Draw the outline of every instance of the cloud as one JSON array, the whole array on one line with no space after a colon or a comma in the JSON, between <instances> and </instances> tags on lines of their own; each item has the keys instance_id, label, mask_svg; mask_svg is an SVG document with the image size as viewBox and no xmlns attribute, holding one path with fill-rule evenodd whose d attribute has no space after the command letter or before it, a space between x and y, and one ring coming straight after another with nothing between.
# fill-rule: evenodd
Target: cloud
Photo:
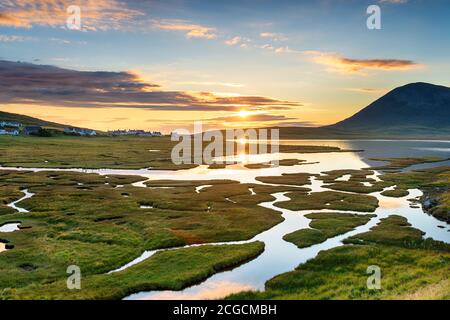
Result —
<instances>
[{"instance_id":1,"label":"cloud","mask_svg":"<svg viewBox=\"0 0 450 320\"><path fill-rule=\"evenodd\" d=\"M217 38L216 29L214 28L191 23L191 22L185 20L171 19L162 19L153 21L153 27L158 29L172 31L177 31L185 33L186 37L190 39L191 38L202 38L211 40Z\"/></svg>"},{"instance_id":2,"label":"cloud","mask_svg":"<svg viewBox=\"0 0 450 320\"><path fill-rule=\"evenodd\" d=\"M278 53L299 53L298 51L290 49L288 46L283 46L285 47L281 47L275 48L275 52Z\"/></svg>"},{"instance_id":3,"label":"cloud","mask_svg":"<svg viewBox=\"0 0 450 320\"><path fill-rule=\"evenodd\" d=\"M218 86L234 88L240 88L245 86L244 84L236 83L221 82L205 81L184 81L180 82L177 82L177 84L181 85L185 85L204 86Z\"/></svg>"},{"instance_id":4,"label":"cloud","mask_svg":"<svg viewBox=\"0 0 450 320\"><path fill-rule=\"evenodd\" d=\"M362 93L378 94L382 94L388 92L389 90L385 88L347 88L344 90L350 91Z\"/></svg>"},{"instance_id":5,"label":"cloud","mask_svg":"<svg viewBox=\"0 0 450 320\"><path fill-rule=\"evenodd\" d=\"M240 44L242 42L242 38L238 36L237 36L235 37L234 37L230 39L225 41L224 43L227 45L232 46Z\"/></svg>"},{"instance_id":6,"label":"cloud","mask_svg":"<svg viewBox=\"0 0 450 320\"><path fill-rule=\"evenodd\" d=\"M284 115L277 115L261 112L255 112L254 114L250 113L244 117L238 115L240 113L234 113L233 115L202 119L203 126L209 130L227 127L245 128L258 127L286 127L307 126L309 127L317 125L315 123L308 121L300 121L296 118L292 118Z\"/></svg>"},{"instance_id":7,"label":"cloud","mask_svg":"<svg viewBox=\"0 0 450 320\"><path fill-rule=\"evenodd\" d=\"M145 82L135 73L129 72L79 71L50 66L0 60L0 103L7 104L30 104L67 107L89 107L104 108L108 107L141 108L156 110L191 110L214 111L235 111L244 108L251 110L285 110L300 106L300 103L259 96L228 96L205 92L162 91L159 85Z\"/></svg>"},{"instance_id":8,"label":"cloud","mask_svg":"<svg viewBox=\"0 0 450 320\"><path fill-rule=\"evenodd\" d=\"M251 114L247 116L243 117L242 117L238 115L219 117L214 118L210 119L207 119L207 121L213 121L238 123L245 122L269 122L278 121L289 120L293 120L296 118L290 118L283 115L274 115L261 113L257 114Z\"/></svg>"},{"instance_id":9,"label":"cloud","mask_svg":"<svg viewBox=\"0 0 450 320\"><path fill-rule=\"evenodd\" d=\"M67 8L72 5L76 5L80 7L81 11L81 24L82 30L99 30L120 29L129 24L131 20L138 16L145 15L140 11L128 8L126 3L115 0L98 0L94 1L84 0L79 0L75 2L71 0L41 0L37 1L21 0L9 0L3 1L0 5L0 26L9 26L21 28L31 28L34 26L41 26L60 27L65 26L68 17Z\"/></svg>"},{"instance_id":10,"label":"cloud","mask_svg":"<svg viewBox=\"0 0 450 320\"><path fill-rule=\"evenodd\" d=\"M263 32L259 34L261 38L266 38L270 39L274 41L285 41L289 39L284 35L281 33Z\"/></svg>"},{"instance_id":11,"label":"cloud","mask_svg":"<svg viewBox=\"0 0 450 320\"><path fill-rule=\"evenodd\" d=\"M318 125L318 124L312 121L288 121L286 122L280 122L273 125L273 126L280 127L317 127Z\"/></svg>"},{"instance_id":12,"label":"cloud","mask_svg":"<svg viewBox=\"0 0 450 320\"><path fill-rule=\"evenodd\" d=\"M0 34L0 42L21 42L29 40L33 39L31 37L27 37L14 35L4 35Z\"/></svg>"},{"instance_id":13,"label":"cloud","mask_svg":"<svg viewBox=\"0 0 450 320\"><path fill-rule=\"evenodd\" d=\"M353 59L344 57L334 53L315 51L305 51L304 54L311 57L314 62L329 67L328 71L335 71L348 74L361 72L366 69L389 71L407 71L421 67L421 65L411 60L389 59Z\"/></svg>"},{"instance_id":14,"label":"cloud","mask_svg":"<svg viewBox=\"0 0 450 320\"><path fill-rule=\"evenodd\" d=\"M398 4L404 4L408 2L408 0L381 0L378 2L383 3Z\"/></svg>"},{"instance_id":15,"label":"cloud","mask_svg":"<svg viewBox=\"0 0 450 320\"><path fill-rule=\"evenodd\" d=\"M275 47L269 44L263 44L265 45L260 45L259 48L267 50L275 50Z\"/></svg>"},{"instance_id":16,"label":"cloud","mask_svg":"<svg viewBox=\"0 0 450 320\"><path fill-rule=\"evenodd\" d=\"M55 38L49 38L49 41L55 42L59 44L63 44L67 45L72 44L85 45L88 43L85 41L72 41L67 39Z\"/></svg>"}]
</instances>

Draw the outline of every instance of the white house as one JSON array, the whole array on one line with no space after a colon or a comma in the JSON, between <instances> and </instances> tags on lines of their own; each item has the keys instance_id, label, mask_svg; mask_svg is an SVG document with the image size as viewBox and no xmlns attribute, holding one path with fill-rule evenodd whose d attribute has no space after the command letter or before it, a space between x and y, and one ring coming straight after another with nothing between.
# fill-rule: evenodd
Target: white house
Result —
<instances>
[{"instance_id":1,"label":"white house","mask_svg":"<svg viewBox=\"0 0 450 320\"><path fill-rule=\"evenodd\" d=\"M109 131L108 133L113 136L130 136L149 137L161 136L163 135L159 132L153 131L149 131L133 129L131 130L119 130Z\"/></svg>"},{"instance_id":2,"label":"white house","mask_svg":"<svg viewBox=\"0 0 450 320\"><path fill-rule=\"evenodd\" d=\"M0 121L0 127L8 127L19 128L23 125L19 122L15 121Z\"/></svg>"},{"instance_id":3,"label":"white house","mask_svg":"<svg viewBox=\"0 0 450 320\"><path fill-rule=\"evenodd\" d=\"M84 136L96 136L96 134L97 134L95 130L78 128L73 127L69 127L64 129L64 133L68 134Z\"/></svg>"},{"instance_id":4,"label":"white house","mask_svg":"<svg viewBox=\"0 0 450 320\"><path fill-rule=\"evenodd\" d=\"M19 135L19 130L10 130L0 129L0 135L10 135L15 136Z\"/></svg>"}]
</instances>

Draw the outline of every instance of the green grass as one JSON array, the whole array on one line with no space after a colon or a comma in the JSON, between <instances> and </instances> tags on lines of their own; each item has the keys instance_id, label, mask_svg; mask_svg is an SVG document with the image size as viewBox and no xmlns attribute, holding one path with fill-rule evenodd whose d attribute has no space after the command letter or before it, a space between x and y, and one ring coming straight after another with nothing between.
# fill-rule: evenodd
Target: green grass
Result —
<instances>
[{"instance_id":1,"label":"green grass","mask_svg":"<svg viewBox=\"0 0 450 320\"><path fill-rule=\"evenodd\" d=\"M289 201L277 202L275 205L279 207L297 211L298 210L319 210L324 209L349 211L373 212L378 206L378 200L373 196L357 194L353 194L331 191L325 191L323 192L317 192L309 194L298 192L293 192L286 194L290 199Z\"/></svg>"},{"instance_id":2,"label":"green grass","mask_svg":"<svg viewBox=\"0 0 450 320\"><path fill-rule=\"evenodd\" d=\"M278 164L281 166L290 166L301 165L305 163L305 160L293 159L282 159L278 161Z\"/></svg>"},{"instance_id":3,"label":"green grass","mask_svg":"<svg viewBox=\"0 0 450 320\"><path fill-rule=\"evenodd\" d=\"M410 227L404 218L396 216L391 216L383 221L369 232L352 237L348 242L356 245L347 245L329 250L320 252L317 257L299 266L293 271L279 275L268 281L264 292L244 292L231 296L230 299L377 299L397 299L401 298L430 299L450 299L450 293L449 279L450 257L450 246L441 242L422 239L422 232ZM366 273L368 267L373 265L379 266L381 270L381 290L369 290L366 284L369 274Z\"/></svg>"},{"instance_id":4,"label":"green grass","mask_svg":"<svg viewBox=\"0 0 450 320\"><path fill-rule=\"evenodd\" d=\"M434 202L432 207L426 209L430 214L443 221L450 223L450 192L449 188L450 182L450 167L438 167L434 168L418 170L410 172L400 173L392 173L384 174L382 178L387 183L391 185L396 185L398 190L406 190L414 188L419 188L425 193L421 200L425 203L425 200L430 199Z\"/></svg>"},{"instance_id":5,"label":"green grass","mask_svg":"<svg viewBox=\"0 0 450 320\"><path fill-rule=\"evenodd\" d=\"M47 168L111 168L134 169L148 168L176 170L195 167L195 165L174 165L171 160L171 151L176 142L170 142L170 137L87 137L58 136L49 138L37 137L11 137L1 136L0 141L0 163L4 166L38 167ZM149 150L160 150L160 152L149 152Z\"/></svg>"},{"instance_id":6,"label":"green grass","mask_svg":"<svg viewBox=\"0 0 450 320\"><path fill-rule=\"evenodd\" d=\"M54 282L67 277L65 271L68 265L75 264L82 268L84 276L100 274L115 269L139 256L143 251L191 244L241 240L247 240L283 221L280 213L256 205L261 202L274 200L270 193L292 190L292 187L278 187L244 184L229 180L207 181L214 185L196 194L195 187L206 182L202 181L171 181L175 188L159 189L132 187L131 183L142 180L140 176L102 176L94 174L59 172L0 171L0 193L6 203L19 199L22 195L19 188L27 188L36 195L20 203L21 207L28 209L30 213L18 213L10 208L0 214L0 225L18 220L27 228L13 233L0 233L0 238L15 248L0 253L0 288L22 288L34 283L38 286L45 282ZM153 186L169 186L169 181L152 181ZM33 271L25 272L22 266L33 266ZM140 205L151 205L154 209L141 209ZM249 188L253 188L257 195L251 195ZM226 198L233 199L234 203L228 202Z\"/></svg>"},{"instance_id":7,"label":"green grass","mask_svg":"<svg viewBox=\"0 0 450 320\"><path fill-rule=\"evenodd\" d=\"M7 206L7 204L8 204L19 199L23 196L23 195L22 191L21 193L18 186L13 186L6 184L0 184L0 216L6 214L11 214L15 212L15 210Z\"/></svg>"},{"instance_id":8,"label":"green grass","mask_svg":"<svg viewBox=\"0 0 450 320\"><path fill-rule=\"evenodd\" d=\"M5 166L12 166L50 168L88 168L97 169L101 168L132 169L150 168L165 170L176 170L192 168L198 166L194 164L187 164L175 165L171 159L172 148L179 142L171 141L170 136L156 137L109 137L105 136L89 137L82 137L58 135L50 138L41 137L23 136L12 137L8 136L0 136L0 165ZM306 153L323 152L335 152L341 149L316 146L280 146L280 152L302 152ZM223 164L212 165L212 168L223 168ZM157 152L149 152L149 150L160 150ZM205 141L204 146L209 145Z\"/></svg>"},{"instance_id":9,"label":"green grass","mask_svg":"<svg viewBox=\"0 0 450 320\"><path fill-rule=\"evenodd\" d=\"M309 225L312 229L301 229L289 234L285 235L283 239L296 245L300 248L308 247L326 241L327 239L350 231L356 227L367 223L373 215L362 215L342 213L333 213L314 213L306 215L307 218L312 220Z\"/></svg>"},{"instance_id":10,"label":"green grass","mask_svg":"<svg viewBox=\"0 0 450 320\"><path fill-rule=\"evenodd\" d=\"M450 245L430 239L423 239L424 233L421 231L412 227L404 217L394 215L382 220L379 224L367 232L353 236L345 240L344 243L361 245L362 244L378 244L391 245L405 248L437 250L441 250L450 253Z\"/></svg>"},{"instance_id":11,"label":"green grass","mask_svg":"<svg viewBox=\"0 0 450 320\"><path fill-rule=\"evenodd\" d=\"M280 176L268 176L258 177L255 179L264 183L276 184L295 185L299 186L303 185L310 184L310 177L311 175L307 173L297 173L293 174L283 174Z\"/></svg>"},{"instance_id":12,"label":"green grass","mask_svg":"<svg viewBox=\"0 0 450 320\"><path fill-rule=\"evenodd\" d=\"M352 192L357 193L369 193L382 191L386 187L390 185L385 182L381 181L376 181L372 178L367 177L373 175L375 171L369 170L334 170L323 173L326 174L317 178L321 180L325 183L327 188L338 191ZM350 179L347 181L335 180L345 175L350 175ZM362 182L369 182L373 185L369 186L365 186Z\"/></svg>"},{"instance_id":13,"label":"green grass","mask_svg":"<svg viewBox=\"0 0 450 320\"><path fill-rule=\"evenodd\" d=\"M450 158L430 157L411 157L407 158L372 158L369 160L382 161L389 162L385 165L375 166L371 167L371 169L376 170L384 170L389 171L402 169L413 165L425 163L429 163L445 161L450 159Z\"/></svg>"},{"instance_id":14,"label":"green grass","mask_svg":"<svg viewBox=\"0 0 450 320\"><path fill-rule=\"evenodd\" d=\"M292 166L305 164L305 160L293 159L282 159L278 161L277 165L280 166ZM248 164L244 165L246 168L251 169L259 169L268 168L272 167L275 163L276 162L263 162L265 163L260 163Z\"/></svg>"},{"instance_id":15,"label":"green grass","mask_svg":"<svg viewBox=\"0 0 450 320\"><path fill-rule=\"evenodd\" d=\"M0 289L0 298L7 299L119 299L135 292L155 290L178 290L202 281L217 272L231 268L254 258L264 251L264 246L263 242L254 242L249 244L194 247L159 252L150 258L119 273L82 276L81 283L81 290L68 290L65 279L52 282L35 283L19 288L7 288ZM80 270L83 275L83 269Z\"/></svg>"},{"instance_id":16,"label":"green grass","mask_svg":"<svg viewBox=\"0 0 450 320\"><path fill-rule=\"evenodd\" d=\"M404 197L409 195L409 192L406 190L395 188L397 189L391 190L386 190L381 193L383 195L388 197L392 197L399 198Z\"/></svg>"}]
</instances>

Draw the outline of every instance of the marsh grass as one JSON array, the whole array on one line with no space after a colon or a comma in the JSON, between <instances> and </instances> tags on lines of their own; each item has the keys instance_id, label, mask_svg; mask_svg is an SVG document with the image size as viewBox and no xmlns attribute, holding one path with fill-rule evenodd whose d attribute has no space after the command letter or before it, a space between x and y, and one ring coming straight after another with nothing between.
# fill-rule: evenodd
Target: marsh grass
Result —
<instances>
[{"instance_id":1,"label":"marsh grass","mask_svg":"<svg viewBox=\"0 0 450 320\"><path fill-rule=\"evenodd\" d=\"M342 213L336 213L312 213L304 216L312 220L309 225L311 229L301 229L289 234L285 235L283 239L296 245L300 248L308 247L325 241L329 238L348 232L356 227L367 223L374 215L362 215Z\"/></svg>"},{"instance_id":2,"label":"marsh grass","mask_svg":"<svg viewBox=\"0 0 450 320\"><path fill-rule=\"evenodd\" d=\"M183 182L177 188L157 189L133 187L129 184L143 179L141 177L125 176L101 176L92 174L56 172L22 172L0 171L1 190L12 195L5 201L16 200L24 195L18 189L25 188L36 194L19 205L27 209L30 213L18 213L13 210L0 214L0 225L19 220L26 229L11 233L1 233L0 237L12 250L0 252L0 287L17 289L34 284L36 292L42 284L56 282L67 278L66 267L73 264L81 267L84 276L98 275L117 268L134 259L146 250L175 247L191 244L242 240L246 240L282 221L282 217L278 212L257 206L258 202L274 200L270 193L291 188L285 187L258 186L230 181L218 181L211 187L196 193L195 188L199 183ZM141 209L140 204L151 204L154 209ZM254 187L255 195L251 195L248 187ZM234 199L235 203L226 202L227 197ZM154 185L168 185L163 180ZM33 265L24 272L23 265ZM11 290L7 295L14 296ZM123 184L122 188L114 187Z\"/></svg>"},{"instance_id":3,"label":"marsh grass","mask_svg":"<svg viewBox=\"0 0 450 320\"><path fill-rule=\"evenodd\" d=\"M231 268L254 258L264 251L264 246L263 242L253 242L248 244L194 247L159 252L150 258L123 271L111 274L90 275L82 277L82 290L68 290L64 279L53 282L34 283L20 288L5 288L0 291L0 298L9 299L119 299L136 292L155 290L178 290L202 281L215 273Z\"/></svg>"},{"instance_id":4,"label":"marsh grass","mask_svg":"<svg viewBox=\"0 0 450 320\"><path fill-rule=\"evenodd\" d=\"M373 212L378 206L378 202L377 198L369 195L355 194L346 193L331 191L326 191L322 192L316 192L308 194L297 192L291 192L287 195L291 200L276 203L276 206L292 210L319 210L324 209L350 211Z\"/></svg>"},{"instance_id":5,"label":"marsh grass","mask_svg":"<svg viewBox=\"0 0 450 320\"><path fill-rule=\"evenodd\" d=\"M295 185L299 186L306 185L310 184L310 179L311 175L307 173L297 173L293 174L283 174L280 176L266 176L258 177L255 179L264 183L276 184Z\"/></svg>"},{"instance_id":6,"label":"marsh grass","mask_svg":"<svg viewBox=\"0 0 450 320\"><path fill-rule=\"evenodd\" d=\"M397 216L392 216L384 220L370 231L350 238L347 242L352 244L320 252L317 257L299 266L293 271L279 275L268 281L264 292L244 292L228 297L233 299L384 299L415 298L440 299L448 298L450 294L450 287L442 285L449 282L450 254L450 246L444 243L422 238L422 231L410 227L404 218ZM381 290L371 290L367 288L366 282L369 275L366 273L367 267L373 265L381 267Z\"/></svg>"}]
</instances>

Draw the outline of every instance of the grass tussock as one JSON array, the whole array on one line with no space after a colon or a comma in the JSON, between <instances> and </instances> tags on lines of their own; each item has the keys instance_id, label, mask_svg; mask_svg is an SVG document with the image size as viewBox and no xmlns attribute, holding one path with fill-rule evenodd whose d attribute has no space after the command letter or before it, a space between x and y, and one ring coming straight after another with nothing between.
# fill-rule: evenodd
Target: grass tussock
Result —
<instances>
[{"instance_id":1,"label":"grass tussock","mask_svg":"<svg viewBox=\"0 0 450 320\"><path fill-rule=\"evenodd\" d=\"M326 241L327 239L350 231L356 227L367 223L373 215L363 215L340 213L314 213L306 215L306 217L312 220L310 224L311 229L302 229L289 234L285 235L283 239L296 245L300 248L308 247Z\"/></svg>"}]
</instances>

